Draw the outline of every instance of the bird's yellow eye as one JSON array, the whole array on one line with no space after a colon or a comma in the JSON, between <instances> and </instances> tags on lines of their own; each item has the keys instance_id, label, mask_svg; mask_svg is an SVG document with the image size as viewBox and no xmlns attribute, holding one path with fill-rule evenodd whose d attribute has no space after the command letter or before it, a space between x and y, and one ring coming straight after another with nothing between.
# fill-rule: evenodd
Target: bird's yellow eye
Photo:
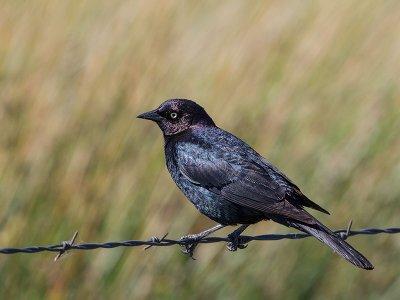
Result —
<instances>
[{"instance_id":1,"label":"bird's yellow eye","mask_svg":"<svg viewBox=\"0 0 400 300\"><path fill-rule=\"evenodd\" d=\"M172 112L170 115L171 119L176 119L178 115L176 112Z\"/></svg>"}]
</instances>

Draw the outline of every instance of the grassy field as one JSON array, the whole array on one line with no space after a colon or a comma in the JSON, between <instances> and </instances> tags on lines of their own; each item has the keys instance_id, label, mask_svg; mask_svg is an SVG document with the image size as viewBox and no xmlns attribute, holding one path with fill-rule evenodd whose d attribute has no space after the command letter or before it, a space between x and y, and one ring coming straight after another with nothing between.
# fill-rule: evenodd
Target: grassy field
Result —
<instances>
[{"instance_id":1,"label":"grassy field","mask_svg":"<svg viewBox=\"0 0 400 300\"><path fill-rule=\"evenodd\" d=\"M68 238L78 229L80 242L146 238L168 232L172 238L199 231L214 223L200 215L175 187L164 165L162 136L154 125L134 118L138 113L154 108L167 98L177 97L194 98L209 111L218 125L240 136L287 173L309 197L330 211L332 216L314 214L332 228L343 228L351 218L355 223L354 228L400 226L400 204L400 1L102 1L0 0L0 247L57 243ZM148 299L152 298L237 299L275 298L280 299L400 299L400 236L381 235L351 238L351 242L373 262L376 268L372 273L356 269L314 240L251 243L247 249L230 254L223 244L199 246L195 262L181 254L178 247L154 248L145 252L140 248L73 252L54 264L52 254L0 256L0 299ZM271 223L261 223L248 229L249 235L292 231Z\"/></svg>"}]
</instances>

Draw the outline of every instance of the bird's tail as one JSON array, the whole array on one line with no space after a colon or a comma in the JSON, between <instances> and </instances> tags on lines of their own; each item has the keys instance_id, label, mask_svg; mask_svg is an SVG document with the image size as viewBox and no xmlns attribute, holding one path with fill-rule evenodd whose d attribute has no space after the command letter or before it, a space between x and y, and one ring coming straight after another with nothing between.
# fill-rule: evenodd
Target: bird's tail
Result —
<instances>
[{"instance_id":1,"label":"bird's tail","mask_svg":"<svg viewBox=\"0 0 400 300\"><path fill-rule=\"evenodd\" d=\"M340 255L348 261L357 267L369 270L371 270L375 267L364 256L345 241L321 223L317 221L315 225L309 225L302 223L294 221L288 222L289 226L293 227L299 230L310 234L316 238L323 243L329 246L332 250Z\"/></svg>"}]
</instances>

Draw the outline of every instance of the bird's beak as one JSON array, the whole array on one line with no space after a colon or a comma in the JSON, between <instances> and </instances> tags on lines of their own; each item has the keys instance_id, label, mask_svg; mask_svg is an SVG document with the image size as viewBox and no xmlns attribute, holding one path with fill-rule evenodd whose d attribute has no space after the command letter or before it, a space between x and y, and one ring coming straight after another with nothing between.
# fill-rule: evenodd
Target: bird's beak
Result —
<instances>
[{"instance_id":1,"label":"bird's beak","mask_svg":"<svg viewBox=\"0 0 400 300\"><path fill-rule=\"evenodd\" d=\"M137 116L137 118L150 120L156 122L160 120L161 118L161 117L157 112L157 110L151 110L153 111L146 112L141 114Z\"/></svg>"}]
</instances>

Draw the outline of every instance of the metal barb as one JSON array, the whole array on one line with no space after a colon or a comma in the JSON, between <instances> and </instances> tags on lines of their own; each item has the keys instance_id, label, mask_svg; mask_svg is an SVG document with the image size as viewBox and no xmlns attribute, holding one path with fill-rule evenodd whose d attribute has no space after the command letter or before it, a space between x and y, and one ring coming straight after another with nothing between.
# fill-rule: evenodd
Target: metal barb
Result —
<instances>
[{"instance_id":1,"label":"metal barb","mask_svg":"<svg viewBox=\"0 0 400 300\"><path fill-rule=\"evenodd\" d=\"M150 238L150 242L160 244L162 243L169 233L167 232L161 239L156 236L154 236ZM147 245L144 249L144 250L148 250L150 248L154 246L155 245Z\"/></svg>"},{"instance_id":2,"label":"metal barb","mask_svg":"<svg viewBox=\"0 0 400 300\"><path fill-rule=\"evenodd\" d=\"M343 240L346 240L351 234L351 228L353 224L353 220L350 220L347 227L345 232L340 232L339 235Z\"/></svg>"},{"instance_id":3,"label":"metal barb","mask_svg":"<svg viewBox=\"0 0 400 300\"><path fill-rule=\"evenodd\" d=\"M62 243L62 247L57 255L54 259L55 262L59 260L62 255L66 253L66 252L72 248L78 235L78 231L76 231L70 241L63 241Z\"/></svg>"}]
</instances>

